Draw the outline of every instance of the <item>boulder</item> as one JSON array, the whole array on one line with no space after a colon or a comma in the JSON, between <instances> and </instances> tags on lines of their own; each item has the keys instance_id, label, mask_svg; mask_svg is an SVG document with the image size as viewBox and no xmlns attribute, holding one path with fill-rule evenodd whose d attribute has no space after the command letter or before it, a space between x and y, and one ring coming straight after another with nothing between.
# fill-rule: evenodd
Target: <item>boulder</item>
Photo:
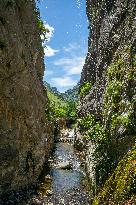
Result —
<instances>
[{"instance_id":1,"label":"boulder","mask_svg":"<svg viewBox=\"0 0 136 205\"><path fill-rule=\"evenodd\" d=\"M65 162L61 162L58 164L58 168L63 169L69 170L73 168L71 167L73 167L71 162L67 161Z\"/></svg>"}]
</instances>

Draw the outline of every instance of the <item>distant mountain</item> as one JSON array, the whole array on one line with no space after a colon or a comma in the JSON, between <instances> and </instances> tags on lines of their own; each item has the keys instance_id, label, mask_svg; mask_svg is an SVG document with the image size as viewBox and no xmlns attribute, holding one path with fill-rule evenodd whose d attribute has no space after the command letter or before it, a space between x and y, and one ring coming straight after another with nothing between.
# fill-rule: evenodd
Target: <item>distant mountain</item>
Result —
<instances>
[{"instance_id":1,"label":"distant mountain","mask_svg":"<svg viewBox=\"0 0 136 205\"><path fill-rule=\"evenodd\" d=\"M44 83L44 84L47 89L47 95L49 99L50 104L54 111L54 113L55 113L61 110L62 111L64 110L65 111L67 107L67 103L68 104L66 100L63 99L63 95L58 91L56 87L51 87L49 83L45 82Z\"/></svg>"},{"instance_id":2,"label":"distant mountain","mask_svg":"<svg viewBox=\"0 0 136 205\"><path fill-rule=\"evenodd\" d=\"M44 80L44 84L48 91L50 92L61 99L61 100L65 100L63 94L64 93L61 93L58 91L56 87L51 87L51 85L45 81Z\"/></svg>"},{"instance_id":3,"label":"distant mountain","mask_svg":"<svg viewBox=\"0 0 136 205\"><path fill-rule=\"evenodd\" d=\"M48 91L52 93L61 99L61 100L68 101L73 100L71 101L76 101L78 100L78 96L79 88L80 84L79 83L71 89L69 89L63 93L59 92L56 87L51 87L51 85L45 81L44 80L44 85L46 86Z\"/></svg>"},{"instance_id":4,"label":"distant mountain","mask_svg":"<svg viewBox=\"0 0 136 205\"><path fill-rule=\"evenodd\" d=\"M79 88L80 84L79 83L71 89L69 89L63 94L64 98L64 99L70 101L68 100L76 101L78 100L79 93L78 95L79 91Z\"/></svg>"}]
</instances>

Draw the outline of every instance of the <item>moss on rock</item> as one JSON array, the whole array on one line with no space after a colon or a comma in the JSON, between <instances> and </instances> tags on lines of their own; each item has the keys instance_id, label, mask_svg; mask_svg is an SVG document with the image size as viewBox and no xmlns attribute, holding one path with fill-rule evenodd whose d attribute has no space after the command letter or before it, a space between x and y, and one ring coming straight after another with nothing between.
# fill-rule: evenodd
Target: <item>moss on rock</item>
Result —
<instances>
[{"instance_id":1,"label":"moss on rock","mask_svg":"<svg viewBox=\"0 0 136 205\"><path fill-rule=\"evenodd\" d=\"M136 196L136 145L130 152L130 153L125 156L118 164L117 167L114 172L109 178L106 182L104 186L100 192L94 200L92 205L103 205L101 204L108 205L113 205L111 204L118 205L118 204L122 205L127 201L131 200L132 199Z\"/></svg>"},{"instance_id":2,"label":"moss on rock","mask_svg":"<svg viewBox=\"0 0 136 205\"><path fill-rule=\"evenodd\" d=\"M130 45L122 50L119 54L119 52L115 54L115 57L113 62L108 68L107 72L108 84L107 84L104 96L103 116L105 119L109 118L109 122L107 125L111 135L116 135L114 134L118 132L118 129L123 125L126 131L127 129L127 133L133 132L134 134L136 126L134 121L135 103L134 94L135 76L136 72L135 74L136 65L135 60L136 56L134 50L134 46ZM108 122L108 119L104 121ZM111 113L111 115L108 114Z\"/></svg>"}]
</instances>

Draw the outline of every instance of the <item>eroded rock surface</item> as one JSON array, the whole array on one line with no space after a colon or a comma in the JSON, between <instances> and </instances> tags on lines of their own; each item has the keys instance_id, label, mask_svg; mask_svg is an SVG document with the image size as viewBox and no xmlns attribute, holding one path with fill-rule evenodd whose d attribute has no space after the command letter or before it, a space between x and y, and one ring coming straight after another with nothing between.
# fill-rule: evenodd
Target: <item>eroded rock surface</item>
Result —
<instances>
[{"instance_id":1,"label":"eroded rock surface","mask_svg":"<svg viewBox=\"0 0 136 205\"><path fill-rule=\"evenodd\" d=\"M88 42L88 52L83 70L81 76L81 84L87 81L91 82L93 86L89 94L82 100L81 98L81 110L79 111L82 115L88 113L88 111L94 113L100 117L100 114L102 114L103 100L103 96L108 79L107 78L107 72L108 66L116 61L115 56L121 53L125 48L130 47L135 47L135 36L136 32L135 19L135 0L127 1L118 0L114 1L108 1L106 0L97 2L93 0L87 0L87 14L89 22L89 30L90 32Z\"/></svg>"},{"instance_id":2,"label":"eroded rock surface","mask_svg":"<svg viewBox=\"0 0 136 205\"><path fill-rule=\"evenodd\" d=\"M40 34L37 24L35 5L35 1L18 0L0 0L0 132L1 134L0 139L1 143L0 150L0 165L1 163L0 172L1 176L0 178L1 182L0 193L2 193L28 185L36 181L41 171L46 158L48 156L52 146L53 137L52 132L52 125L45 119L44 110L47 106L48 101L45 88L43 87L42 80L44 69L43 54L43 50L41 45Z\"/></svg>"},{"instance_id":3,"label":"eroded rock surface","mask_svg":"<svg viewBox=\"0 0 136 205\"><path fill-rule=\"evenodd\" d=\"M97 191L99 187L103 185L109 174L111 174L120 159L130 150L131 150L135 142L136 126L135 122L136 105L135 107L136 91L135 89L136 85L136 80L135 76L136 66L135 62L136 56L136 42L135 38L136 34L135 13L136 6L134 0L126 1L119 0L111 1L104 0L102 1L87 0L87 12L89 23L89 31L90 31L88 43L88 52L85 64L82 71L81 80L81 88L86 82L90 82L92 86L87 95L81 96L78 116L82 119L88 115L93 115L96 121L94 125L90 119L90 128L84 129L81 129L81 133L86 138L90 140L87 144L85 156L86 158L88 172L93 183L95 191ZM102 134L106 131L106 135Z\"/></svg>"}]
</instances>

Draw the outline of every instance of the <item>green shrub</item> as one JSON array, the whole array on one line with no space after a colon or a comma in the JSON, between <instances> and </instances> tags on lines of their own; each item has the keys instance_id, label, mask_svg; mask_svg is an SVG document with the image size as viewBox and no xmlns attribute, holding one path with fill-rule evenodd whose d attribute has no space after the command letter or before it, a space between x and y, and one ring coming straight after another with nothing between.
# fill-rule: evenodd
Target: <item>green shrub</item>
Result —
<instances>
[{"instance_id":1,"label":"green shrub","mask_svg":"<svg viewBox=\"0 0 136 205\"><path fill-rule=\"evenodd\" d=\"M81 132L82 130L83 139L89 141L95 145L95 150L92 156L94 162L98 162L96 164L95 170L97 174L96 183L96 185L98 185L102 184L103 181L107 175L109 167L110 167L110 161L107 157L107 153L108 145L109 141L108 136L100 121L101 120L96 119L94 115L93 114L85 116L81 119L78 120L78 122L80 126Z\"/></svg>"},{"instance_id":2,"label":"green shrub","mask_svg":"<svg viewBox=\"0 0 136 205\"><path fill-rule=\"evenodd\" d=\"M80 90L80 92L79 93L81 97L87 96L86 95L90 92L88 91L92 88L92 84L89 82L84 83L81 87Z\"/></svg>"},{"instance_id":3,"label":"green shrub","mask_svg":"<svg viewBox=\"0 0 136 205\"><path fill-rule=\"evenodd\" d=\"M76 117L77 119L76 105L77 103L74 101L69 100L67 103L66 110L66 117L75 119Z\"/></svg>"},{"instance_id":4,"label":"green shrub","mask_svg":"<svg viewBox=\"0 0 136 205\"><path fill-rule=\"evenodd\" d=\"M135 60L136 57L135 52L130 51L133 50L131 45L129 47L124 50L121 52L116 54L115 59L115 60L108 68L107 75L108 73L108 84L107 84L104 96L104 105L103 114L104 118L110 117L109 118L109 131L111 130L112 133L122 125L125 126L129 133L135 129L134 122L134 107L135 107L132 96L133 96L133 86L135 75L135 65L136 67ZM126 95L128 99L127 101L126 99Z\"/></svg>"},{"instance_id":5,"label":"green shrub","mask_svg":"<svg viewBox=\"0 0 136 205\"><path fill-rule=\"evenodd\" d=\"M85 131L83 130L86 130L87 131L85 137L97 143L101 143L102 141L107 139L106 136L104 129L101 124L102 123L98 122L93 114L89 115L87 115L82 118L83 119L78 119L78 122L80 126L81 130Z\"/></svg>"},{"instance_id":6,"label":"green shrub","mask_svg":"<svg viewBox=\"0 0 136 205\"><path fill-rule=\"evenodd\" d=\"M81 128L81 129L85 130L83 129L89 129L93 127L95 122L95 118L94 115L88 115L84 116L82 119L78 119L79 124Z\"/></svg>"},{"instance_id":7,"label":"green shrub","mask_svg":"<svg viewBox=\"0 0 136 205\"><path fill-rule=\"evenodd\" d=\"M64 108L55 108L54 110L54 114L56 118L61 118L66 116L66 109Z\"/></svg>"}]
</instances>

